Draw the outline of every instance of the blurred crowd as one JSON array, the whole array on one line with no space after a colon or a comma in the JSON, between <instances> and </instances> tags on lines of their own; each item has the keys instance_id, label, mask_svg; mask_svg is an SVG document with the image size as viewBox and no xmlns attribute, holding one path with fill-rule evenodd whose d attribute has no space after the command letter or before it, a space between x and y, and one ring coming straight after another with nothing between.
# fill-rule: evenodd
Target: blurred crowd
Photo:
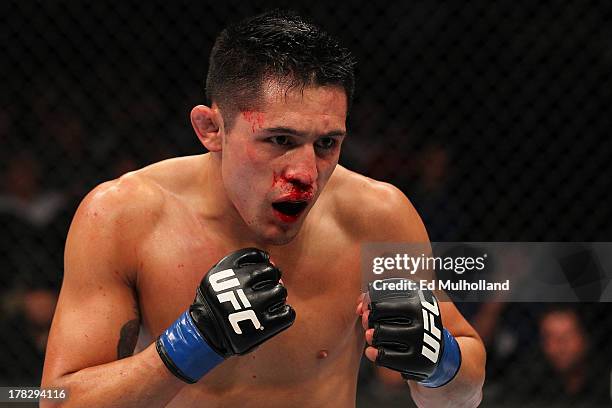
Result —
<instances>
[{"instance_id":1,"label":"blurred crowd","mask_svg":"<svg viewBox=\"0 0 612 408\"><path fill-rule=\"evenodd\" d=\"M79 106L63 101L66 93L54 92L50 86L45 95L33 95L22 104L14 104L0 111L0 142L9 148L0 151L0 225L2 232L0 239L0 306L2 311L0 339L0 383L16 385L37 384L40 380L47 335L61 284L64 243L71 219L80 201L95 185L152 162L176 155L178 151L166 150L160 143L166 139L156 121L161 117L161 102L153 100L125 108L119 101L104 114L98 115L99 124L114 122L116 126L111 127L91 125L94 119L84 105ZM124 143L122 139L131 134L132 143ZM147 131L146 137L138 137Z\"/></svg>"}]
</instances>

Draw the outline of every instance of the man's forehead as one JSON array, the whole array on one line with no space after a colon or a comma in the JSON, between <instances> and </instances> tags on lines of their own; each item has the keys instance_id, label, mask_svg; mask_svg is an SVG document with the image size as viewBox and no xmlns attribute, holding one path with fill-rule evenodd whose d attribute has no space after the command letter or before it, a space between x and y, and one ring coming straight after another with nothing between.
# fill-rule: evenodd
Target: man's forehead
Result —
<instances>
[{"instance_id":1,"label":"man's forehead","mask_svg":"<svg viewBox=\"0 0 612 408\"><path fill-rule=\"evenodd\" d=\"M251 108L240 112L241 119L246 121L252 132L261 131L268 129L289 129L296 134L311 134L316 135L332 133L337 134L345 134L346 130L347 104L347 97L343 88L339 86L320 86L316 85L300 86L293 86L273 81L266 81L261 88L256 104Z\"/></svg>"},{"instance_id":2,"label":"man's forehead","mask_svg":"<svg viewBox=\"0 0 612 408\"><path fill-rule=\"evenodd\" d=\"M295 109L309 111L313 113L326 113L332 115L346 117L347 111L347 95L343 88L339 86L317 85L297 85L285 84L274 81L266 81L262 84L259 110L263 112L272 114L276 111L285 111Z\"/></svg>"}]
</instances>

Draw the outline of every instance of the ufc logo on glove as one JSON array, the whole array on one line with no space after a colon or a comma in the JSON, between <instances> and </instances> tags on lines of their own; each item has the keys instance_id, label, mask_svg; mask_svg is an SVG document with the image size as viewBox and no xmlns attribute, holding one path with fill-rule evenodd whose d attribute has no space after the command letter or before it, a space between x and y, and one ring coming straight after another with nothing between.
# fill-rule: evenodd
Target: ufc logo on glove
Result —
<instances>
[{"instance_id":1,"label":"ufc logo on glove","mask_svg":"<svg viewBox=\"0 0 612 408\"><path fill-rule=\"evenodd\" d=\"M232 269L227 269L216 273L209 275L209 281L214 291L217 292L217 298L220 303L226 302L230 302L236 312L229 315L228 320L236 334L242 334L242 331L238 324L242 321L250 320L255 328L262 330L264 329L255 313L252 309L240 310L244 308L249 308L252 306L241 288L234 291L230 289L241 286ZM240 305L237 298L240 298Z\"/></svg>"},{"instance_id":2,"label":"ufc logo on glove","mask_svg":"<svg viewBox=\"0 0 612 408\"><path fill-rule=\"evenodd\" d=\"M427 358L433 363L437 363L440 349L440 341L442 338L442 333L439 327L436 326L435 317L440 316L437 300L434 297L432 303L428 302L424 297L423 292L419 291L419 298L421 302L422 308L424 330L423 335L423 343L421 354ZM435 338L435 339L429 334L430 332Z\"/></svg>"}]
</instances>

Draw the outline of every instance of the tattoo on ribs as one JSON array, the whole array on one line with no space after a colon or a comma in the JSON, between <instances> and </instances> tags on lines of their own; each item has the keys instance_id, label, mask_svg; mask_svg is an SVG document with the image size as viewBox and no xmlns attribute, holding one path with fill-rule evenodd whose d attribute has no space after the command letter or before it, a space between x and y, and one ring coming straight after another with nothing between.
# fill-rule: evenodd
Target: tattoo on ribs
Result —
<instances>
[{"instance_id":1,"label":"tattoo on ribs","mask_svg":"<svg viewBox=\"0 0 612 408\"><path fill-rule=\"evenodd\" d=\"M118 359L126 358L127 357L132 356L137 342L139 330L140 323L140 319L133 319L124 324L120 331L120 337L117 346L117 351Z\"/></svg>"}]
</instances>

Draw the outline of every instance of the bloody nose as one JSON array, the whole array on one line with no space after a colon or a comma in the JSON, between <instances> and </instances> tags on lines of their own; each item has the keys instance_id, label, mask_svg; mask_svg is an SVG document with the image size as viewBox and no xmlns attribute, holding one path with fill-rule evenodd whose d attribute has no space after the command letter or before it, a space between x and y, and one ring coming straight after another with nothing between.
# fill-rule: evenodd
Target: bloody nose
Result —
<instances>
[{"instance_id":1,"label":"bloody nose","mask_svg":"<svg viewBox=\"0 0 612 408\"><path fill-rule=\"evenodd\" d=\"M315 186L313 186L317 179L318 173L316 162L316 155L312 146L305 145L291 158L291 162L286 169L285 174L286 179L297 187L303 190L309 190Z\"/></svg>"}]
</instances>

